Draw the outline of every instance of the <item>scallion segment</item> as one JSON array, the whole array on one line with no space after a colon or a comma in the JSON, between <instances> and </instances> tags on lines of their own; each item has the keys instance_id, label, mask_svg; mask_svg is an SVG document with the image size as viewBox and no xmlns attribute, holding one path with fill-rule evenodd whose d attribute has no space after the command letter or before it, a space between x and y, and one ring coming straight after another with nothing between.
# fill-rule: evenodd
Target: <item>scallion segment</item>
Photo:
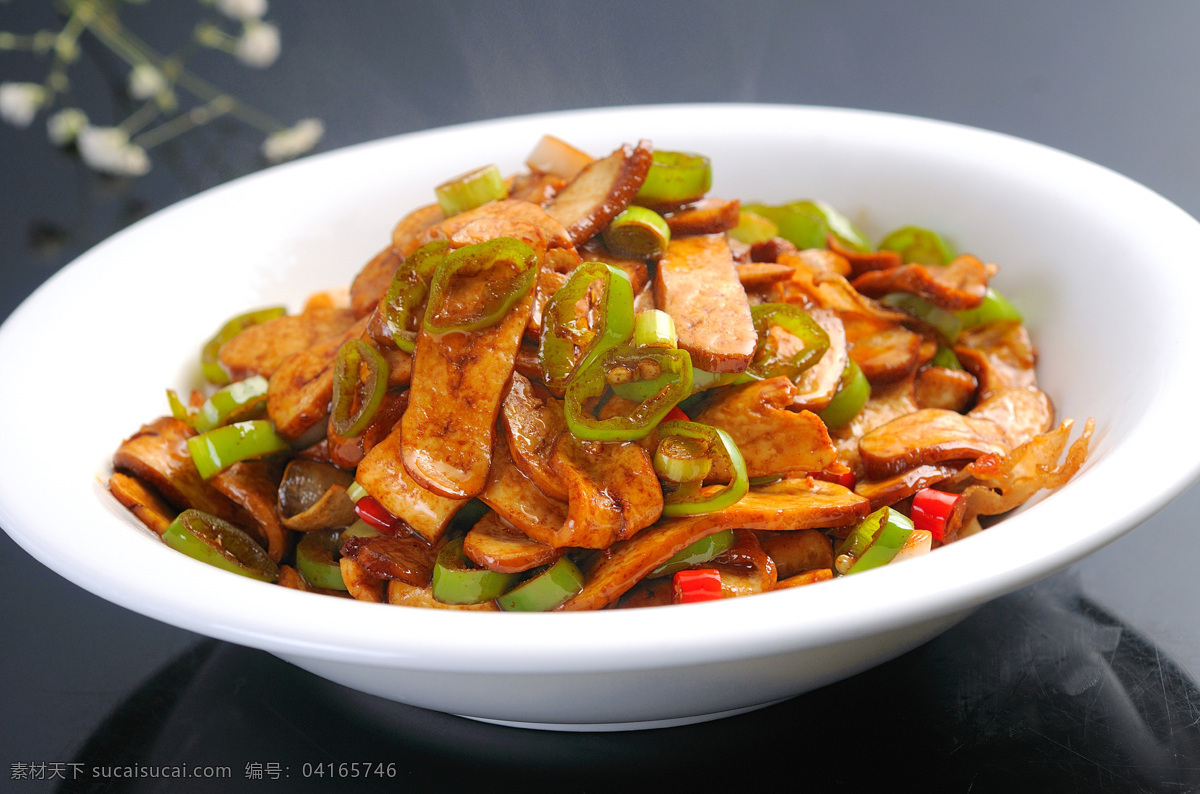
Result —
<instances>
[{"instance_id":1,"label":"scallion segment","mask_svg":"<svg viewBox=\"0 0 1200 794\"><path fill-rule=\"evenodd\" d=\"M653 154L653 161L645 180L635 198L637 204L651 206L675 206L695 201L703 197L711 187L712 179L711 161L702 155L673 151L656 150Z\"/></svg>"},{"instance_id":2,"label":"scallion segment","mask_svg":"<svg viewBox=\"0 0 1200 794\"><path fill-rule=\"evenodd\" d=\"M676 436L703 447L705 455L711 459L713 470L729 472L730 481L722 486L703 486L701 479L684 482L673 488L664 488L664 502L662 515L666 517L717 512L739 501L750 490L745 460L731 436L721 429L697 422L667 421L659 424L660 446Z\"/></svg>"},{"instance_id":3,"label":"scallion segment","mask_svg":"<svg viewBox=\"0 0 1200 794\"><path fill-rule=\"evenodd\" d=\"M500 171L494 164L465 173L434 188L438 203L444 214L448 217L473 209L491 201L499 200L507 197L507 189Z\"/></svg>"},{"instance_id":4,"label":"scallion segment","mask_svg":"<svg viewBox=\"0 0 1200 794\"><path fill-rule=\"evenodd\" d=\"M662 216L646 207L631 205L615 217L602 234L606 247L616 256L634 259L657 259L665 252L670 239L670 229Z\"/></svg>"},{"instance_id":5,"label":"scallion segment","mask_svg":"<svg viewBox=\"0 0 1200 794\"><path fill-rule=\"evenodd\" d=\"M657 309L641 311L636 315L635 320L633 337L634 345L638 347L652 347L668 349L677 349L677 334L673 318L667 312Z\"/></svg>"}]
</instances>

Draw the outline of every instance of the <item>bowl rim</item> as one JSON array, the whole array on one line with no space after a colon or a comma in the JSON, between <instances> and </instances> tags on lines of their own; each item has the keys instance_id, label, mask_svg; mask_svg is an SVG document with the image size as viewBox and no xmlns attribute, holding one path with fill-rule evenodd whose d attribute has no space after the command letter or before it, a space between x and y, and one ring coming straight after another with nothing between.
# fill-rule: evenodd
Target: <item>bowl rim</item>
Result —
<instances>
[{"instance_id":1,"label":"bowl rim","mask_svg":"<svg viewBox=\"0 0 1200 794\"><path fill-rule=\"evenodd\" d=\"M1157 460L1168 441L1176 447L1175 466L1141 490L1138 500L1116 497L1101 526L1064 532L1047 540L1039 555L1016 561L999 552L1002 540L986 532L900 566L762 597L675 607L565 614L478 614L351 602L263 585L206 567L180 555L147 553L148 532L117 534L101 542L78 527L56 528L44 508L49 493L8 457L0 467L0 526L36 559L85 589L135 611L193 631L282 654L375 666L465 672L573 672L627 670L722 662L826 646L976 606L1062 568L1120 536L1166 505L1200 476L1200 430L1164 418L1180 414L1196 378L1182 367L1160 373L1159 389L1120 445L1087 464L1088 476L1114 489L1137 460ZM1184 253L1200 250L1200 225L1172 203L1124 176L1070 154L1011 136L948 122L874 111L810 106L717 103L594 108L471 122L353 145L245 176L169 206L95 246L42 285L0 327L0 367L9 372L49 371L22 340L39 337L50 320L63 321L70 299L99 282L109 263L136 250L141 238L232 201L243 201L289 187L310 174L324 175L431 147L438 151L475 139L524 137L526 151L543 131L590 126L603 130L680 129L734 114L746 125L824 125L843 134L898 136L910 146L940 146L957 155L973 157L984 151L994 161L1027 177L1049 168L1060 178L1096 188L1086 200L1152 224L1147 246L1161 259L1161 277L1177 285L1177 294L1164 295L1164 314L1186 309L1184 296L1200 286L1200 278ZM1071 525L1076 500L1067 496L1082 489L1079 477L1055 496L1024 508L1004 524L1019 542L1037 537L1038 527ZM30 396L15 388L0 397L0 436L27 450L37 440L27 426ZM89 497L104 509L78 514L109 526L134 522L110 497L99 480L104 465L93 461ZM1200 354L1200 319L1184 312L1170 318L1178 334L1169 341L1169 354L1182 361ZM122 565L122 553L154 564L132 578ZM191 588L205 589L205 599L191 597Z\"/></svg>"}]
</instances>

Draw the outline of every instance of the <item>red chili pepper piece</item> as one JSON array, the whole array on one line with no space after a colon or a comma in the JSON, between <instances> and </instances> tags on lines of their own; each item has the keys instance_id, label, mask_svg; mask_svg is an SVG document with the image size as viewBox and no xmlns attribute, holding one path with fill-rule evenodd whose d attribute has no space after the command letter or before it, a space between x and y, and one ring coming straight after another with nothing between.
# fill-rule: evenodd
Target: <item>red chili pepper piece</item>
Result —
<instances>
[{"instance_id":1,"label":"red chili pepper piece","mask_svg":"<svg viewBox=\"0 0 1200 794\"><path fill-rule=\"evenodd\" d=\"M674 406L664 417L662 421L670 421L674 420L681 421L691 421L687 414L677 406Z\"/></svg>"},{"instance_id":2,"label":"red chili pepper piece","mask_svg":"<svg viewBox=\"0 0 1200 794\"><path fill-rule=\"evenodd\" d=\"M846 488L853 490L857 482L857 477L853 471L848 469L844 471L826 471L810 472L809 476L815 479L826 481L841 485Z\"/></svg>"},{"instance_id":3,"label":"red chili pepper piece","mask_svg":"<svg viewBox=\"0 0 1200 794\"><path fill-rule=\"evenodd\" d=\"M948 493L931 488L926 488L919 491L913 496L911 516L915 529L930 530L934 539L941 542L944 538L947 521L963 497L961 494Z\"/></svg>"},{"instance_id":4,"label":"red chili pepper piece","mask_svg":"<svg viewBox=\"0 0 1200 794\"><path fill-rule=\"evenodd\" d=\"M678 604L717 600L722 598L720 573L715 569L690 569L679 571L674 575L673 582L674 602Z\"/></svg>"},{"instance_id":5,"label":"red chili pepper piece","mask_svg":"<svg viewBox=\"0 0 1200 794\"><path fill-rule=\"evenodd\" d=\"M355 505L355 512L364 522L385 534L395 535L400 533L404 524L403 520L387 511L374 497L368 495L361 498Z\"/></svg>"}]
</instances>

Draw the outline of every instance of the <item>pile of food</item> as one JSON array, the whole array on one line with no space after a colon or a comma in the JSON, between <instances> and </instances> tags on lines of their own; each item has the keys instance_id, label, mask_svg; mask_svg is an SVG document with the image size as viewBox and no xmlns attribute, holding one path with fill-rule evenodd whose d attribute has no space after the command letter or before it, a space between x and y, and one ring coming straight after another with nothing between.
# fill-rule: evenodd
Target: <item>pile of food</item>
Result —
<instances>
[{"instance_id":1,"label":"pile of food","mask_svg":"<svg viewBox=\"0 0 1200 794\"><path fill-rule=\"evenodd\" d=\"M1072 420L1057 422L1051 399L1036 386L1035 349L1016 309L990 285L998 266L953 250L942 236L928 228L901 227L873 246L842 213L817 200L767 206L708 196L712 166L704 156L626 144L598 160L548 135L527 158L528 172L506 178L492 165L435 187L436 201L400 219L388 244L344 290L313 295L298 315L271 307L230 319L200 351L207 388L182 396L168 390L166 414L126 438L114 455L110 492L171 547L229 571L307 591L410 606L537 611L650 606L764 593L892 565L981 530L980 518L1004 513L1073 476L1086 457L1093 422L1071 443Z\"/></svg>"}]
</instances>

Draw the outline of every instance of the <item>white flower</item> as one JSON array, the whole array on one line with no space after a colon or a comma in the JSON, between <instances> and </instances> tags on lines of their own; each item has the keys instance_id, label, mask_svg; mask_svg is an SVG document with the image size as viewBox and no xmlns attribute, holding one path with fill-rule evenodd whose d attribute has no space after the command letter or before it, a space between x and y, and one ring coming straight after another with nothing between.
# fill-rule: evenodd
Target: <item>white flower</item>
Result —
<instances>
[{"instance_id":1,"label":"white flower","mask_svg":"<svg viewBox=\"0 0 1200 794\"><path fill-rule=\"evenodd\" d=\"M290 128L271 134L262 145L262 154L271 162L275 163L293 158L312 149L324 134L323 123L317 119L305 119Z\"/></svg>"},{"instance_id":2,"label":"white flower","mask_svg":"<svg viewBox=\"0 0 1200 794\"><path fill-rule=\"evenodd\" d=\"M86 126L79 133L77 141L80 155L85 164L98 171L122 176L139 176L147 173L150 168L150 161L144 149L130 142L127 133L119 128Z\"/></svg>"},{"instance_id":3,"label":"white flower","mask_svg":"<svg viewBox=\"0 0 1200 794\"><path fill-rule=\"evenodd\" d=\"M79 108L72 107L62 109L49 117L47 121L47 132L51 142L58 146L67 146L76 140L79 134L87 125L87 115Z\"/></svg>"},{"instance_id":4,"label":"white flower","mask_svg":"<svg viewBox=\"0 0 1200 794\"><path fill-rule=\"evenodd\" d=\"M40 84L21 82L0 82L0 118L17 127L23 128L29 126L40 108L46 103L47 97L45 88Z\"/></svg>"},{"instance_id":5,"label":"white flower","mask_svg":"<svg viewBox=\"0 0 1200 794\"><path fill-rule=\"evenodd\" d=\"M260 19L267 13L267 0L217 0L216 5L219 11L229 17L241 21Z\"/></svg>"},{"instance_id":6,"label":"white flower","mask_svg":"<svg viewBox=\"0 0 1200 794\"><path fill-rule=\"evenodd\" d=\"M281 47L279 29L271 23L252 21L246 24L242 35L234 44L234 53L239 60L252 67L264 68L272 64L279 55Z\"/></svg>"},{"instance_id":7,"label":"white flower","mask_svg":"<svg viewBox=\"0 0 1200 794\"><path fill-rule=\"evenodd\" d=\"M133 67L129 75L127 90L130 96L135 99L142 100L153 98L168 88L167 80L160 70L148 63L139 63Z\"/></svg>"}]
</instances>

